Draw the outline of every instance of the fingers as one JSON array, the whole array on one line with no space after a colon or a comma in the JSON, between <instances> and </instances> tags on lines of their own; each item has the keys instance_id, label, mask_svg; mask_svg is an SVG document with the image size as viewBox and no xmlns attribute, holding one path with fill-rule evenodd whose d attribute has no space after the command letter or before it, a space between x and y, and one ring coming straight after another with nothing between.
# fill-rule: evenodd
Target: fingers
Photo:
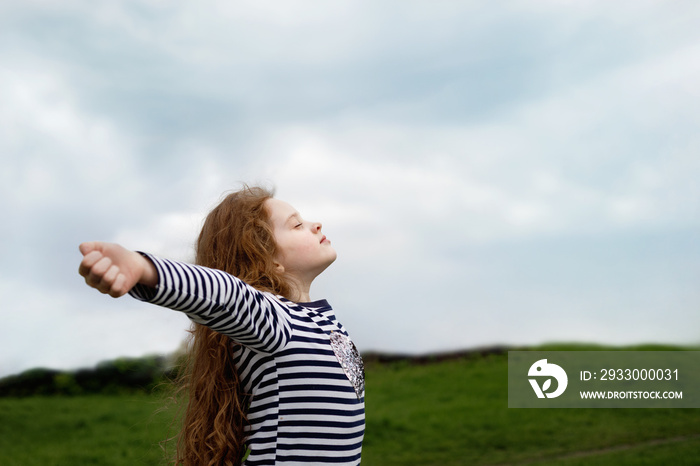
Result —
<instances>
[{"instance_id":1,"label":"fingers","mask_svg":"<svg viewBox=\"0 0 700 466\"><path fill-rule=\"evenodd\" d=\"M78 271L85 279L86 284L96 289L103 294L108 294L113 297L120 297L126 293L124 285L126 279L117 266L113 264L111 258L104 256L100 251L94 250L85 255Z\"/></svg>"},{"instance_id":2,"label":"fingers","mask_svg":"<svg viewBox=\"0 0 700 466\"><path fill-rule=\"evenodd\" d=\"M119 268L116 266L111 264L110 260L109 267L104 273L102 277L102 282L112 284L113 285L119 274Z\"/></svg>"},{"instance_id":3,"label":"fingers","mask_svg":"<svg viewBox=\"0 0 700 466\"><path fill-rule=\"evenodd\" d=\"M84 256L90 252L97 249L98 247L98 242L93 241L91 242L86 242L82 243L78 246L80 251L83 255Z\"/></svg>"},{"instance_id":4,"label":"fingers","mask_svg":"<svg viewBox=\"0 0 700 466\"><path fill-rule=\"evenodd\" d=\"M128 288L126 286L126 278L124 274L120 272L120 270L116 265L111 265L105 274L104 274L99 286L107 291L103 291L99 288L102 292L116 298L122 296L128 292Z\"/></svg>"},{"instance_id":5,"label":"fingers","mask_svg":"<svg viewBox=\"0 0 700 466\"><path fill-rule=\"evenodd\" d=\"M112 297L117 298L122 296L128 292L128 288L126 286L126 277L122 274L118 274L115 279L111 287L109 294Z\"/></svg>"},{"instance_id":6,"label":"fingers","mask_svg":"<svg viewBox=\"0 0 700 466\"><path fill-rule=\"evenodd\" d=\"M90 273L92 268L97 262L99 260L103 257L101 253L97 251L93 251L89 253L86 253L83 259L80 264L79 269L79 274L84 277L87 277Z\"/></svg>"},{"instance_id":7,"label":"fingers","mask_svg":"<svg viewBox=\"0 0 700 466\"><path fill-rule=\"evenodd\" d=\"M100 253L92 252L87 255L81 264L81 273L85 278L86 283L90 286L98 289L103 292L100 286L104 279L107 272L112 265L112 261L107 257L102 256Z\"/></svg>"},{"instance_id":8,"label":"fingers","mask_svg":"<svg viewBox=\"0 0 700 466\"><path fill-rule=\"evenodd\" d=\"M157 272L152 264L137 253L128 250L117 244L96 241L81 243L79 248L83 256L79 269L80 275L84 277L86 284L105 294L115 297L119 297L125 294L141 280L147 280L146 284L152 282L154 287L157 283ZM151 266L152 270L148 268L149 275L144 274L144 263Z\"/></svg>"}]
</instances>

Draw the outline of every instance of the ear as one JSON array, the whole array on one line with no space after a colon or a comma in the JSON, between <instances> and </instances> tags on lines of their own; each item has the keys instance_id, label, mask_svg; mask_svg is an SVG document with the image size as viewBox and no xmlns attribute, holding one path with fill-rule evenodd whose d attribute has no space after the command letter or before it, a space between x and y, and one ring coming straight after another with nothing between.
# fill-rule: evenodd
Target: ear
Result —
<instances>
[{"instance_id":1,"label":"ear","mask_svg":"<svg viewBox=\"0 0 700 466\"><path fill-rule=\"evenodd\" d=\"M280 273L284 273L285 272L285 268L284 267L281 263L276 260L275 259L274 263L276 271Z\"/></svg>"}]
</instances>

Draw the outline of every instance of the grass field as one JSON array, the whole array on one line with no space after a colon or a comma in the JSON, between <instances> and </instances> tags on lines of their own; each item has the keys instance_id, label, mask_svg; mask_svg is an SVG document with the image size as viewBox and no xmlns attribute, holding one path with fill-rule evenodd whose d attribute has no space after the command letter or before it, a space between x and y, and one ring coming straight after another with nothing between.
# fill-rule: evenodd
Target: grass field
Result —
<instances>
[{"instance_id":1,"label":"grass field","mask_svg":"<svg viewBox=\"0 0 700 466\"><path fill-rule=\"evenodd\" d=\"M666 465L698 464L700 460L700 411L690 409L507 409L507 354L463 358L436 363L415 365L404 362L367 364L367 423L362 465L371 466L416 465L495 465L518 464L545 465L623 464ZM158 395L125 395L121 396L37 397L18 399L0 399L0 465L12 466L51 465L147 465L164 464L160 441L168 436L173 414L159 409L164 405Z\"/></svg>"}]
</instances>

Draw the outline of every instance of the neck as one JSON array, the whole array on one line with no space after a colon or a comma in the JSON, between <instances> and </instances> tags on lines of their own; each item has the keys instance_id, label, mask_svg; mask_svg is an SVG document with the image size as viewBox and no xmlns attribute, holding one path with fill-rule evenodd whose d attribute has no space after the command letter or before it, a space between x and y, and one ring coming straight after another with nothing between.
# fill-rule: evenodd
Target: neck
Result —
<instances>
[{"instance_id":1,"label":"neck","mask_svg":"<svg viewBox=\"0 0 700 466\"><path fill-rule=\"evenodd\" d=\"M292 278L291 283L291 291L289 299L295 302L310 302L310 287L311 283L309 282L293 279Z\"/></svg>"}]
</instances>

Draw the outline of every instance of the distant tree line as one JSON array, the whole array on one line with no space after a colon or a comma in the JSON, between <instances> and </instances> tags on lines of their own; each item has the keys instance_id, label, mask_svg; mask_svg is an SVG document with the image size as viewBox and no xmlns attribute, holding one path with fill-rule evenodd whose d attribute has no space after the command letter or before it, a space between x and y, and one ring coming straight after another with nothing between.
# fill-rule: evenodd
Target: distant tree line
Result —
<instances>
[{"instance_id":1,"label":"distant tree line","mask_svg":"<svg viewBox=\"0 0 700 466\"><path fill-rule=\"evenodd\" d=\"M66 396L88 394L111 394L141 392L152 392L156 387L167 386L177 375L179 364L185 355L186 347L184 342L181 347L169 356L147 356L136 358L120 358L102 362L93 368L87 368L70 371L62 371L44 368L37 368L0 379L0 397L22 397L38 395L61 395ZM420 356L395 354L367 353L362 356L366 365L393 363L420 364L429 364L445 360L491 354L502 354L507 350L504 346L471 350L429 354Z\"/></svg>"},{"instance_id":2,"label":"distant tree line","mask_svg":"<svg viewBox=\"0 0 700 466\"><path fill-rule=\"evenodd\" d=\"M23 397L37 395L55 395L110 394L133 392L149 392L161 384L170 380L176 376L177 368L171 363L172 359L164 356L148 356L137 358L121 358L102 362L93 368L80 369L73 371L64 371L42 368L30 369L19 374L10 376L0 379L0 397Z\"/></svg>"}]
</instances>

